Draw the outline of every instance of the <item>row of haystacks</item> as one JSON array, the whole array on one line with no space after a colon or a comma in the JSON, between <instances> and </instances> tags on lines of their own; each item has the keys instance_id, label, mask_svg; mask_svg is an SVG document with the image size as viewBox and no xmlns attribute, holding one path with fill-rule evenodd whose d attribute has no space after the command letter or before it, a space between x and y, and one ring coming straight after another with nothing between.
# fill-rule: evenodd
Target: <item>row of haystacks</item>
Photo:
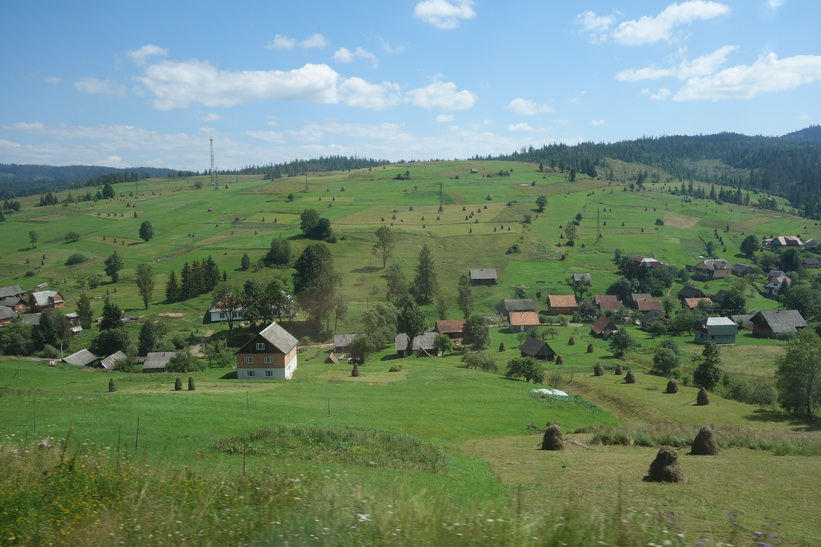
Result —
<instances>
[{"instance_id":1,"label":"row of haystacks","mask_svg":"<svg viewBox=\"0 0 821 547\"><path fill-rule=\"evenodd\" d=\"M705 388L701 388L697 394L696 403L699 406L704 406L710 404L709 394ZM669 394L676 394L679 390L677 381L674 379L669 379L667 383L665 391L662 393ZM628 370L623 379L624 383L628 384L632 384L637 382L636 376L633 370ZM600 377L605 375L604 365L598 361L594 366L593 371L593 376ZM620 364L615 367L614 375L621 375L623 372L623 366Z\"/></svg>"}]
</instances>

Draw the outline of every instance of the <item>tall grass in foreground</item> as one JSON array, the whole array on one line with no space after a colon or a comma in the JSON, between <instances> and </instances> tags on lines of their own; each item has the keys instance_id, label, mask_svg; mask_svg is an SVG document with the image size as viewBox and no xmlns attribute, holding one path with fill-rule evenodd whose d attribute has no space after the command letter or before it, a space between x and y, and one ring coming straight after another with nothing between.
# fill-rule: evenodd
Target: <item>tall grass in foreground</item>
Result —
<instances>
[{"instance_id":1,"label":"tall grass in foreground","mask_svg":"<svg viewBox=\"0 0 821 547\"><path fill-rule=\"evenodd\" d=\"M821 440L816 436L784 431L765 431L748 428L727 426L717 426L713 428L719 445L723 448L745 448L771 451L777 455L804 456L821 456ZM573 433L594 433L591 442L606 445L619 445L653 447L665 445L680 446L691 445L700 427L669 424L646 425L593 426L578 429Z\"/></svg>"},{"instance_id":2,"label":"tall grass in foreground","mask_svg":"<svg viewBox=\"0 0 821 547\"><path fill-rule=\"evenodd\" d=\"M537 513L521 512L515 498L511 503L480 510L458 506L442 499L432 499L425 492L370 488L332 471L276 473L268 470L245 474L213 474L194 469L139 464L113 454L99 455L86 450L55 446L47 440L35 445L9 444L0 446L0 535L4 543L22 545L100 545L111 544L144 545L191 544L195 545L256 544L423 545L588 545L600 543L624 545L652 545L654 540L683 545L685 534L664 521L669 520L644 508L615 507L604 513L559 501Z\"/></svg>"}]
</instances>

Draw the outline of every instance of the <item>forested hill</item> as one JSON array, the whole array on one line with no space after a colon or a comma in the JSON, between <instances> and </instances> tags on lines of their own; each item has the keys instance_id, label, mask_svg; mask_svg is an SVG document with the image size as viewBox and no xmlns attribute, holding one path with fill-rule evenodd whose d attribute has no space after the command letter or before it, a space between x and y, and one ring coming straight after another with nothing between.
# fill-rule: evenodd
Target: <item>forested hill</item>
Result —
<instances>
[{"instance_id":1,"label":"forested hill","mask_svg":"<svg viewBox=\"0 0 821 547\"><path fill-rule=\"evenodd\" d=\"M165 177L177 175L178 171L164 168L141 167L124 169L108 167L81 165L61 166L17 164L0 164L0 197L4 198L45 193L74 187L101 186L107 183L114 183L152 177Z\"/></svg>"},{"instance_id":2,"label":"forested hill","mask_svg":"<svg viewBox=\"0 0 821 547\"><path fill-rule=\"evenodd\" d=\"M290 176L298 176L307 173L335 171L344 171L386 165L392 163L386 160L377 160L373 159L343 156L329 156L306 160L295 160L290 162L246 167L238 171L241 174L261 174L266 179L277 179Z\"/></svg>"},{"instance_id":3,"label":"forested hill","mask_svg":"<svg viewBox=\"0 0 821 547\"><path fill-rule=\"evenodd\" d=\"M786 198L807 217L821 218L821 126L813 126L781 137L747 136L735 133L723 133L711 135L650 137L608 144L583 143L572 146L557 144L535 148L531 147L511 154L494 157L475 157L474 159L494 159L532 162L593 175L608 177L611 173L607 168L609 159L655 167L682 181L698 181L725 185L741 189L764 192Z\"/></svg>"}]
</instances>

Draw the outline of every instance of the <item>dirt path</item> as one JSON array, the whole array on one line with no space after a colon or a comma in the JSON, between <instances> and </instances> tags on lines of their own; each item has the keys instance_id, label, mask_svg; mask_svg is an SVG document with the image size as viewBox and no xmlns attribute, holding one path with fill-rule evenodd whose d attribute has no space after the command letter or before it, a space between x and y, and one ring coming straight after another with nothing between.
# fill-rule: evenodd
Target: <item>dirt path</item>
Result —
<instances>
[{"instance_id":1,"label":"dirt path","mask_svg":"<svg viewBox=\"0 0 821 547\"><path fill-rule=\"evenodd\" d=\"M193 356L198 357L204 357L204 347L208 342L211 336L214 332L213 329L208 328L200 343L193 347L191 352Z\"/></svg>"}]
</instances>

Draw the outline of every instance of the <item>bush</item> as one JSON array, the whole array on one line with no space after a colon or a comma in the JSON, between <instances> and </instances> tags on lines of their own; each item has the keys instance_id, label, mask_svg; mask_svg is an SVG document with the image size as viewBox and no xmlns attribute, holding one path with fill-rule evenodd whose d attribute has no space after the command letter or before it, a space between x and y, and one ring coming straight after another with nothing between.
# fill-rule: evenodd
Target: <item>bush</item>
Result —
<instances>
[{"instance_id":1,"label":"bush","mask_svg":"<svg viewBox=\"0 0 821 547\"><path fill-rule=\"evenodd\" d=\"M495 360L483 352L479 351L469 351L463 356L462 361L466 368L479 369L486 372L498 372L498 366Z\"/></svg>"},{"instance_id":2,"label":"bush","mask_svg":"<svg viewBox=\"0 0 821 547\"><path fill-rule=\"evenodd\" d=\"M76 242L80 240L81 236L78 232L71 231L66 234L64 238L65 242Z\"/></svg>"},{"instance_id":3,"label":"bush","mask_svg":"<svg viewBox=\"0 0 821 547\"><path fill-rule=\"evenodd\" d=\"M88 259L86 256L80 253L75 253L71 255L66 259L65 265L69 266L83 263L87 261Z\"/></svg>"},{"instance_id":4,"label":"bush","mask_svg":"<svg viewBox=\"0 0 821 547\"><path fill-rule=\"evenodd\" d=\"M41 354L44 358L55 359L60 357L60 351L53 346L47 343L42 349Z\"/></svg>"},{"instance_id":5,"label":"bush","mask_svg":"<svg viewBox=\"0 0 821 547\"><path fill-rule=\"evenodd\" d=\"M404 365L400 364L394 364L389 367L388 372L398 372L402 370Z\"/></svg>"},{"instance_id":6,"label":"bush","mask_svg":"<svg viewBox=\"0 0 821 547\"><path fill-rule=\"evenodd\" d=\"M660 218L659 218L655 220L655 224L658 226L664 226L664 220Z\"/></svg>"}]
</instances>

